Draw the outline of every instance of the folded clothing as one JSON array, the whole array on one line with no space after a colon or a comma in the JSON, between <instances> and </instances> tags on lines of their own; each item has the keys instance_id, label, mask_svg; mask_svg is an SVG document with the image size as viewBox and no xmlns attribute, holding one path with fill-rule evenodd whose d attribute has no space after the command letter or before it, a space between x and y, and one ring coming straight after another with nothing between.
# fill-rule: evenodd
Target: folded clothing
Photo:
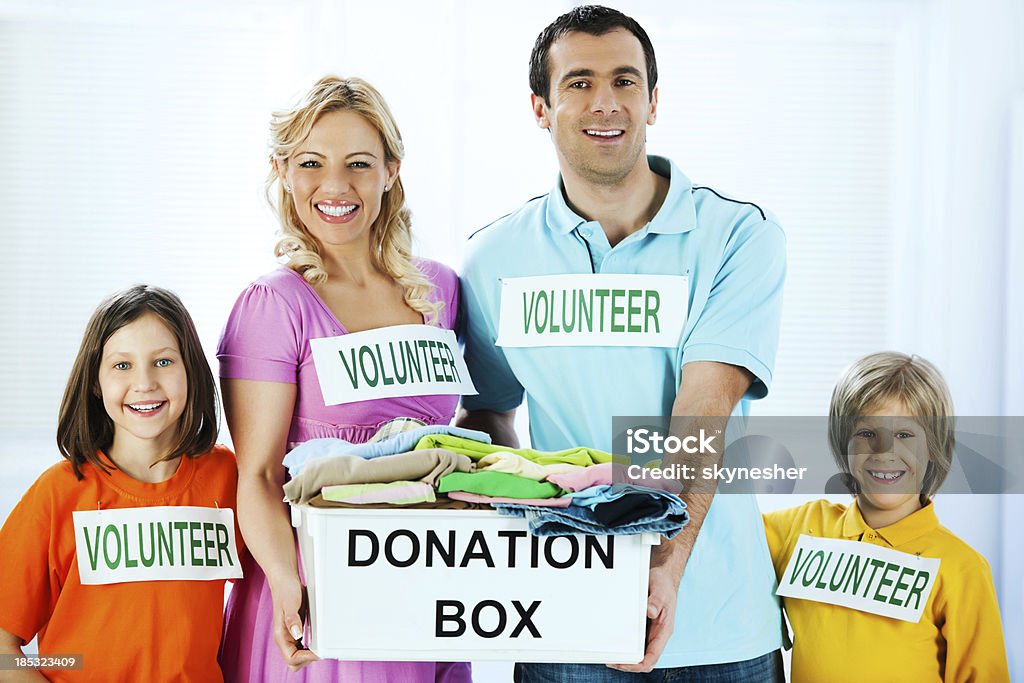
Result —
<instances>
[{"instance_id":1,"label":"folded clothing","mask_svg":"<svg viewBox=\"0 0 1024 683\"><path fill-rule=\"evenodd\" d=\"M388 503L394 505L407 505L425 502L434 502L436 498L433 486L424 482L416 482L402 481L389 483L353 484L326 486L321 491L322 499L337 502L345 502L355 504Z\"/></svg>"},{"instance_id":2,"label":"folded clothing","mask_svg":"<svg viewBox=\"0 0 1024 683\"><path fill-rule=\"evenodd\" d=\"M309 462L322 458L349 455L370 459L406 452L415 449L418 441L428 434L447 434L466 439L489 444L490 436L484 432L446 425L430 425L398 433L379 441L356 444L342 439L332 438L311 439L297 446L285 455L283 463L292 478L297 477Z\"/></svg>"},{"instance_id":3,"label":"folded clothing","mask_svg":"<svg viewBox=\"0 0 1024 683\"><path fill-rule=\"evenodd\" d=\"M582 466L568 463L539 464L511 451L498 451L487 454L475 463L474 470L479 471L492 471L508 473L538 481L547 480L550 476L582 469Z\"/></svg>"},{"instance_id":4,"label":"folded clothing","mask_svg":"<svg viewBox=\"0 0 1024 683\"><path fill-rule=\"evenodd\" d=\"M612 462L613 458L611 454L593 449L581 447L549 452L523 448L513 449L503 446L490 444L489 440L484 442L451 434L430 434L420 439L414 449L441 448L465 455L476 461L487 455L498 452L507 452L516 454L539 465L548 465L566 463L585 467L598 463Z\"/></svg>"},{"instance_id":5,"label":"folded clothing","mask_svg":"<svg viewBox=\"0 0 1024 683\"><path fill-rule=\"evenodd\" d=\"M578 491L591 487L600 485L623 484L632 484L652 489L660 489L679 494L683 488L682 483L674 479L658 479L651 477L632 478L628 476L629 468L618 463L602 463L578 470L554 474L548 477L548 480L569 491Z\"/></svg>"},{"instance_id":6,"label":"folded clothing","mask_svg":"<svg viewBox=\"0 0 1024 683\"><path fill-rule=\"evenodd\" d=\"M567 494L571 499L573 505L588 507L592 510L598 505L620 499L626 496L645 496L649 498L662 499L668 503L679 500L677 495L663 490L628 484L611 484L594 486Z\"/></svg>"},{"instance_id":7,"label":"folded clothing","mask_svg":"<svg viewBox=\"0 0 1024 683\"><path fill-rule=\"evenodd\" d=\"M452 499L455 500L492 505L499 503L512 503L522 505L528 505L550 507L568 507L572 502L570 498L566 497L559 497L544 499L519 499L504 497L496 497L462 491L450 491L446 494Z\"/></svg>"},{"instance_id":8,"label":"folded clothing","mask_svg":"<svg viewBox=\"0 0 1024 683\"><path fill-rule=\"evenodd\" d=\"M633 518L623 509L628 507L626 503L622 503L604 513L597 513L588 507L574 505L564 508L558 508L508 504L498 504L494 506L501 515L525 518L530 532L538 536L548 536L581 534L598 535L624 535L655 532L671 538L678 534L689 521L685 504L676 496L675 500L641 495L633 501L631 495L621 499L637 506L641 516ZM610 526L607 521L615 522Z\"/></svg>"},{"instance_id":9,"label":"folded clothing","mask_svg":"<svg viewBox=\"0 0 1024 683\"><path fill-rule=\"evenodd\" d=\"M501 472L480 472L466 473L459 471L442 476L438 484L438 491L442 493L462 491L490 496L518 499L544 499L557 497L563 492L560 488L548 482L541 482Z\"/></svg>"},{"instance_id":10,"label":"folded clothing","mask_svg":"<svg viewBox=\"0 0 1024 683\"><path fill-rule=\"evenodd\" d=\"M439 449L413 451L366 460L360 457L348 455L317 459L309 463L302 473L284 485L285 500L294 503L306 503L326 486L349 484L388 483L399 481L422 481L434 486L442 476L455 471L469 472L473 463L468 457Z\"/></svg>"},{"instance_id":11,"label":"folded clothing","mask_svg":"<svg viewBox=\"0 0 1024 683\"><path fill-rule=\"evenodd\" d=\"M434 502L426 502L407 505L400 508L390 503L378 503L356 504L343 502L328 501L318 494L308 502L309 507L321 508L392 510L445 510L449 509L460 510L494 510L489 505L456 500L451 499L446 496L438 496Z\"/></svg>"}]
</instances>

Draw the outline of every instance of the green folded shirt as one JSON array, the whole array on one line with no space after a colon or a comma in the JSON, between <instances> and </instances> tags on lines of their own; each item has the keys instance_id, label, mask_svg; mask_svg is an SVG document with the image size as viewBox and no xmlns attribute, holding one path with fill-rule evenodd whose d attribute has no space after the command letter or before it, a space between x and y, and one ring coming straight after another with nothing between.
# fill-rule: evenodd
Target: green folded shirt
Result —
<instances>
[{"instance_id":1,"label":"green folded shirt","mask_svg":"<svg viewBox=\"0 0 1024 683\"><path fill-rule=\"evenodd\" d=\"M438 484L438 491L442 493L461 491L496 497L523 499L542 499L558 497L564 492L561 488L549 482L537 481L511 474L500 472L481 471L472 473L453 472L441 477Z\"/></svg>"},{"instance_id":2,"label":"green folded shirt","mask_svg":"<svg viewBox=\"0 0 1024 683\"><path fill-rule=\"evenodd\" d=\"M541 465L546 465L566 463L584 467L614 461L611 454L591 448L580 447L551 452L534 450L526 448L514 449L499 445L484 443L448 434L434 434L425 436L418 441L414 450L439 448L465 455L476 461L491 453L503 451L513 453Z\"/></svg>"}]
</instances>

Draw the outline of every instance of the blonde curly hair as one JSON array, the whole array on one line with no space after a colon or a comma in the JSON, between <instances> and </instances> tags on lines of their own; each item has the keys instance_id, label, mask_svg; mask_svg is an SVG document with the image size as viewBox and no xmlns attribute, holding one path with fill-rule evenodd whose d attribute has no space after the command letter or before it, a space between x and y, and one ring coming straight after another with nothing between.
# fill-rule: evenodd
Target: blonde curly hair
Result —
<instances>
[{"instance_id":1,"label":"blonde curly hair","mask_svg":"<svg viewBox=\"0 0 1024 683\"><path fill-rule=\"evenodd\" d=\"M329 75L318 80L294 108L273 112L270 126L271 168L266 185L266 196L279 215L283 234L275 248L275 256L287 258L287 264L313 286L322 284L328 277L323 265L319 242L302 222L279 174L278 165L284 167L295 150L309 135L316 122L326 113L344 110L356 112L378 131L384 148L386 162L401 161L405 153L400 132L384 99L376 89L364 80L354 77L345 78ZM444 303L429 300L433 285L414 264L411 252L411 213L406 204L404 190L400 175L382 198L380 212L371 229L371 260L374 266L404 288L404 299L408 306L423 315L427 324L436 325Z\"/></svg>"}]
</instances>

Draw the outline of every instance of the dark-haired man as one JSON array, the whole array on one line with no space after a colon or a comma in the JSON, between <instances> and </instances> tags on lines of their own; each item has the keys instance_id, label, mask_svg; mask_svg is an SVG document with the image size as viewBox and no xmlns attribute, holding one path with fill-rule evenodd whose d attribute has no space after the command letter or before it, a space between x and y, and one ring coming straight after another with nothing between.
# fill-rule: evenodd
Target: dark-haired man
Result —
<instances>
[{"instance_id":1,"label":"dark-haired man","mask_svg":"<svg viewBox=\"0 0 1024 683\"><path fill-rule=\"evenodd\" d=\"M611 451L612 416L636 415L723 416L743 413L743 400L766 395L776 350L785 262L783 233L773 219L754 204L727 199L709 188L696 187L667 159L646 155L646 126L654 124L657 112L657 68L651 40L637 22L615 10L587 5L559 17L539 35L531 59L532 106L537 123L552 135L561 173L555 189L473 235L463 277L466 359L480 395L464 398L459 423L488 430L498 443L516 445L512 415L526 394L533 447L552 450L583 444ZM761 519L752 495L685 494L691 522L681 535L657 548L650 572L647 652L636 666L532 664L520 666L522 681L629 681L658 666L647 678L661 681L672 670L672 681L781 681L781 621ZM581 609L589 621L567 620L567 627L600 628L600 596Z\"/></svg>"}]
</instances>

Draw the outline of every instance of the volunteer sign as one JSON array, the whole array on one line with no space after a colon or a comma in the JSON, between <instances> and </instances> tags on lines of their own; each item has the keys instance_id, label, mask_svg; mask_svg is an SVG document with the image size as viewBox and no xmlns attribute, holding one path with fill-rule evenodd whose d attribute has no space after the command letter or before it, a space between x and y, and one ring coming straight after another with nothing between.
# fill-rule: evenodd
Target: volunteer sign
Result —
<instances>
[{"instance_id":1,"label":"volunteer sign","mask_svg":"<svg viewBox=\"0 0 1024 683\"><path fill-rule=\"evenodd\" d=\"M635 346L676 347L681 337L688 311L688 276L621 274L570 274L503 279L502 284L497 345L511 347L574 346Z\"/></svg>"},{"instance_id":2,"label":"volunteer sign","mask_svg":"<svg viewBox=\"0 0 1024 683\"><path fill-rule=\"evenodd\" d=\"M870 613L918 624L935 583L940 563L939 558L927 558L852 540L826 539L801 534L777 590L779 595L810 600L847 607Z\"/></svg>"},{"instance_id":3,"label":"volunteer sign","mask_svg":"<svg viewBox=\"0 0 1024 683\"><path fill-rule=\"evenodd\" d=\"M234 512L229 509L183 506L160 506L73 512L78 567L82 585L94 585L146 581L177 580L216 580L242 577L235 540Z\"/></svg>"},{"instance_id":4,"label":"volunteer sign","mask_svg":"<svg viewBox=\"0 0 1024 683\"><path fill-rule=\"evenodd\" d=\"M411 661L497 660L633 663L642 660L645 642L647 587L650 545L657 542L656 535L537 537L528 533L524 520L499 516L493 511L459 510L342 510L295 506L292 523L298 526L300 553L310 604L311 638L305 642L322 658ZM600 613L600 628L583 627L566 616L595 612Z\"/></svg>"},{"instance_id":5,"label":"volunteer sign","mask_svg":"<svg viewBox=\"0 0 1024 683\"><path fill-rule=\"evenodd\" d=\"M426 325L398 325L310 341L316 371L326 406L382 398L443 394L468 395L477 393L458 347L456 336L453 331Z\"/></svg>"}]
</instances>

